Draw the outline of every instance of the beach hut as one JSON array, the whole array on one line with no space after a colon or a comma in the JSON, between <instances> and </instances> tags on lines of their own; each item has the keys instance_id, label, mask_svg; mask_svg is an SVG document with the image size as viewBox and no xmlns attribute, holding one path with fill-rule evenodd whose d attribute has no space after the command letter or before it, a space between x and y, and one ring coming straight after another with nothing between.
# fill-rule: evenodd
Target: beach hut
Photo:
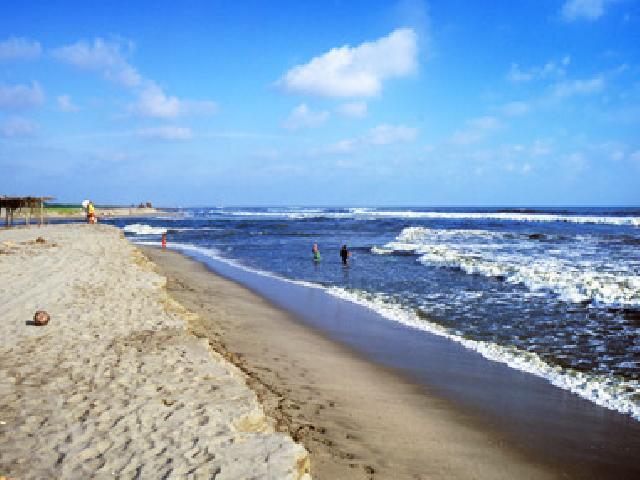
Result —
<instances>
[{"instance_id":1,"label":"beach hut","mask_svg":"<svg viewBox=\"0 0 640 480\"><path fill-rule=\"evenodd\" d=\"M5 223L5 227L11 227L14 223L14 215L17 210L25 214L25 224L30 225L33 216L37 215L38 221L38 225L43 225L44 221L44 203L55 198L53 197L38 197L32 196L18 197L0 196L0 214L4 211Z\"/></svg>"}]
</instances>

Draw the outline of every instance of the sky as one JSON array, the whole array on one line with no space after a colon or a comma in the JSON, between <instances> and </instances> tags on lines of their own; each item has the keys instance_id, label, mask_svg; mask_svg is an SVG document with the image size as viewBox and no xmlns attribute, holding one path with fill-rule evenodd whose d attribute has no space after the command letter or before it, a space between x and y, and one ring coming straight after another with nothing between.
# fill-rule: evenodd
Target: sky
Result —
<instances>
[{"instance_id":1,"label":"sky","mask_svg":"<svg viewBox=\"0 0 640 480\"><path fill-rule=\"evenodd\" d=\"M413 205L417 206L508 205L640 205L640 0L504 0L492 2L447 1L147 1L132 2L4 1L0 18L0 195L53 195L61 202L77 202L89 197L99 204L127 204L150 201L160 206L303 205Z\"/></svg>"}]
</instances>

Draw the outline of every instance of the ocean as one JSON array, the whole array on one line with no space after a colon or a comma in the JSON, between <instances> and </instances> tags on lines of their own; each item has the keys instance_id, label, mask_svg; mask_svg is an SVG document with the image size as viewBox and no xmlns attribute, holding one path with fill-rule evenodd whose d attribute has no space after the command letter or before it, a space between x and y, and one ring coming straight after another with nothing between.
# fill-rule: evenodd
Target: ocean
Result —
<instances>
[{"instance_id":1,"label":"ocean","mask_svg":"<svg viewBox=\"0 0 640 480\"><path fill-rule=\"evenodd\" d=\"M246 208L177 208L175 216L139 219L104 219L124 229L125 235L137 243L159 245L161 234L166 231L170 247L187 253L218 259L258 273L305 285L375 310L387 320L449 338L489 359L540 377L599 405L640 419L640 211L636 208L301 208L290 207ZM348 266L343 266L338 250L346 244L351 253ZM313 262L312 244L318 243L322 261Z\"/></svg>"}]
</instances>

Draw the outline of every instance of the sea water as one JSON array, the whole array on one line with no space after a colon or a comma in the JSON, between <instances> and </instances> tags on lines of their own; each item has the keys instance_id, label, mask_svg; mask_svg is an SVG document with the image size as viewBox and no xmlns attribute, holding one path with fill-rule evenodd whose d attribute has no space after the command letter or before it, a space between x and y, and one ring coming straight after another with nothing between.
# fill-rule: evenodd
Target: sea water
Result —
<instances>
[{"instance_id":1,"label":"sea water","mask_svg":"<svg viewBox=\"0 0 640 480\"><path fill-rule=\"evenodd\" d=\"M173 218L113 220L134 242L157 243L162 233L167 231L170 244L186 252L195 251L265 274L323 289L332 294L375 310L389 320L445 336L491 359L544 378L598 404L640 418L640 210L631 208L565 208L561 209L453 208L199 208L178 210ZM344 243L352 253L347 267L343 266L338 252ZM313 262L311 247L316 242L322 255L321 263Z\"/></svg>"}]
</instances>

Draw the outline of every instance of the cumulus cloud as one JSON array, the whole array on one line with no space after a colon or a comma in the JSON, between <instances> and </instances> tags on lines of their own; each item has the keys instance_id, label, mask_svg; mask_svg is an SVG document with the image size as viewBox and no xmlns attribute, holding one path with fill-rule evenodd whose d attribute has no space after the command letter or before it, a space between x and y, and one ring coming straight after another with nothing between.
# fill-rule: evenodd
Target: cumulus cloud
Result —
<instances>
[{"instance_id":1,"label":"cumulus cloud","mask_svg":"<svg viewBox=\"0 0 640 480\"><path fill-rule=\"evenodd\" d=\"M61 95L57 97L58 106L61 111L66 112L76 112L80 110L72 101L70 96L65 94L66 95Z\"/></svg>"},{"instance_id":2,"label":"cumulus cloud","mask_svg":"<svg viewBox=\"0 0 640 480\"><path fill-rule=\"evenodd\" d=\"M22 84L12 85L0 85L0 110L23 110L34 107L43 103L44 99L44 94L42 89L37 82L32 82L31 86Z\"/></svg>"},{"instance_id":3,"label":"cumulus cloud","mask_svg":"<svg viewBox=\"0 0 640 480\"><path fill-rule=\"evenodd\" d=\"M193 133L189 128L176 126L162 126L160 127L155 127L142 129L138 130L137 135L143 138L152 139L169 140L173 141L180 140L188 140L193 138Z\"/></svg>"},{"instance_id":4,"label":"cumulus cloud","mask_svg":"<svg viewBox=\"0 0 640 480\"><path fill-rule=\"evenodd\" d=\"M34 136L37 132L38 128L37 124L26 119L18 117L12 117L0 123L0 136L7 138L29 137Z\"/></svg>"},{"instance_id":5,"label":"cumulus cloud","mask_svg":"<svg viewBox=\"0 0 640 480\"><path fill-rule=\"evenodd\" d=\"M458 145L467 145L479 142L483 140L492 133L499 130L503 127L502 123L497 117L491 116L484 116L468 120L464 128L455 132L450 139L451 143Z\"/></svg>"},{"instance_id":6,"label":"cumulus cloud","mask_svg":"<svg viewBox=\"0 0 640 480\"><path fill-rule=\"evenodd\" d=\"M561 11L562 18L567 21L573 21L581 19L591 21L597 20L599 18L605 13L605 6L610 2L607 0L567 0L563 5Z\"/></svg>"},{"instance_id":7,"label":"cumulus cloud","mask_svg":"<svg viewBox=\"0 0 640 480\"><path fill-rule=\"evenodd\" d=\"M84 41L80 41L74 44L58 48L53 51L53 57L84 70L98 72L111 81L129 87L137 86L142 82L142 78L135 68L127 62L126 56L132 48L132 44L115 41L109 42L97 37L91 44Z\"/></svg>"},{"instance_id":8,"label":"cumulus cloud","mask_svg":"<svg viewBox=\"0 0 640 480\"><path fill-rule=\"evenodd\" d=\"M30 59L37 58L41 53L42 49L39 42L30 40L22 37L11 37L0 44L0 61L4 60L25 59Z\"/></svg>"},{"instance_id":9,"label":"cumulus cloud","mask_svg":"<svg viewBox=\"0 0 640 480\"><path fill-rule=\"evenodd\" d=\"M297 65L284 74L278 83L289 92L309 94L331 97L369 97L380 93L384 79L405 76L414 72L417 67L417 36L413 29L401 28L373 42L366 42L354 47L346 45L338 48L334 48L302 65Z\"/></svg>"},{"instance_id":10,"label":"cumulus cloud","mask_svg":"<svg viewBox=\"0 0 640 480\"><path fill-rule=\"evenodd\" d=\"M550 61L541 66L534 66L527 69L523 69L516 63L512 63L509 71L507 74L507 78L510 82L519 83L549 78L555 78L564 76L566 72L566 67L571 63L571 57L567 55L558 61Z\"/></svg>"},{"instance_id":11,"label":"cumulus cloud","mask_svg":"<svg viewBox=\"0 0 640 480\"><path fill-rule=\"evenodd\" d=\"M217 107L213 101L198 101L182 99L169 95L151 79L145 78L126 60L133 48L132 43L123 41L106 41L100 38L95 38L93 43L82 41L53 50L53 56L64 62L86 71L97 72L108 80L132 90L138 97L136 102L129 105L129 111L137 115L167 119L185 115L209 114L214 113Z\"/></svg>"},{"instance_id":12,"label":"cumulus cloud","mask_svg":"<svg viewBox=\"0 0 640 480\"><path fill-rule=\"evenodd\" d=\"M553 96L558 99L563 99L578 95L589 95L601 92L605 86L604 78L600 75L598 75L589 79L581 79L557 83L552 90Z\"/></svg>"},{"instance_id":13,"label":"cumulus cloud","mask_svg":"<svg viewBox=\"0 0 640 480\"><path fill-rule=\"evenodd\" d=\"M340 114L347 117L354 118L364 118L367 114L367 102L350 102L341 105L336 108L336 111Z\"/></svg>"},{"instance_id":14,"label":"cumulus cloud","mask_svg":"<svg viewBox=\"0 0 640 480\"><path fill-rule=\"evenodd\" d=\"M214 113L216 109L216 103L209 101L200 101L182 100L174 96L168 95L157 85L153 82L149 81L141 91L137 102L130 106L130 110L134 113L144 116L167 119L185 115L206 114Z\"/></svg>"},{"instance_id":15,"label":"cumulus cloud","mask_svg":"<svg viewBox=\"0 0 640 480\"><path fill-rule=\"evenodd\" d=\"M310 128L317 127L325 123L329 117L329 112L323 111L315 112L309 109L304 102L293 109L287 118L283 123L282 127L291 130L297 130L305 128Z\"/></svg>"}]
</instances>

